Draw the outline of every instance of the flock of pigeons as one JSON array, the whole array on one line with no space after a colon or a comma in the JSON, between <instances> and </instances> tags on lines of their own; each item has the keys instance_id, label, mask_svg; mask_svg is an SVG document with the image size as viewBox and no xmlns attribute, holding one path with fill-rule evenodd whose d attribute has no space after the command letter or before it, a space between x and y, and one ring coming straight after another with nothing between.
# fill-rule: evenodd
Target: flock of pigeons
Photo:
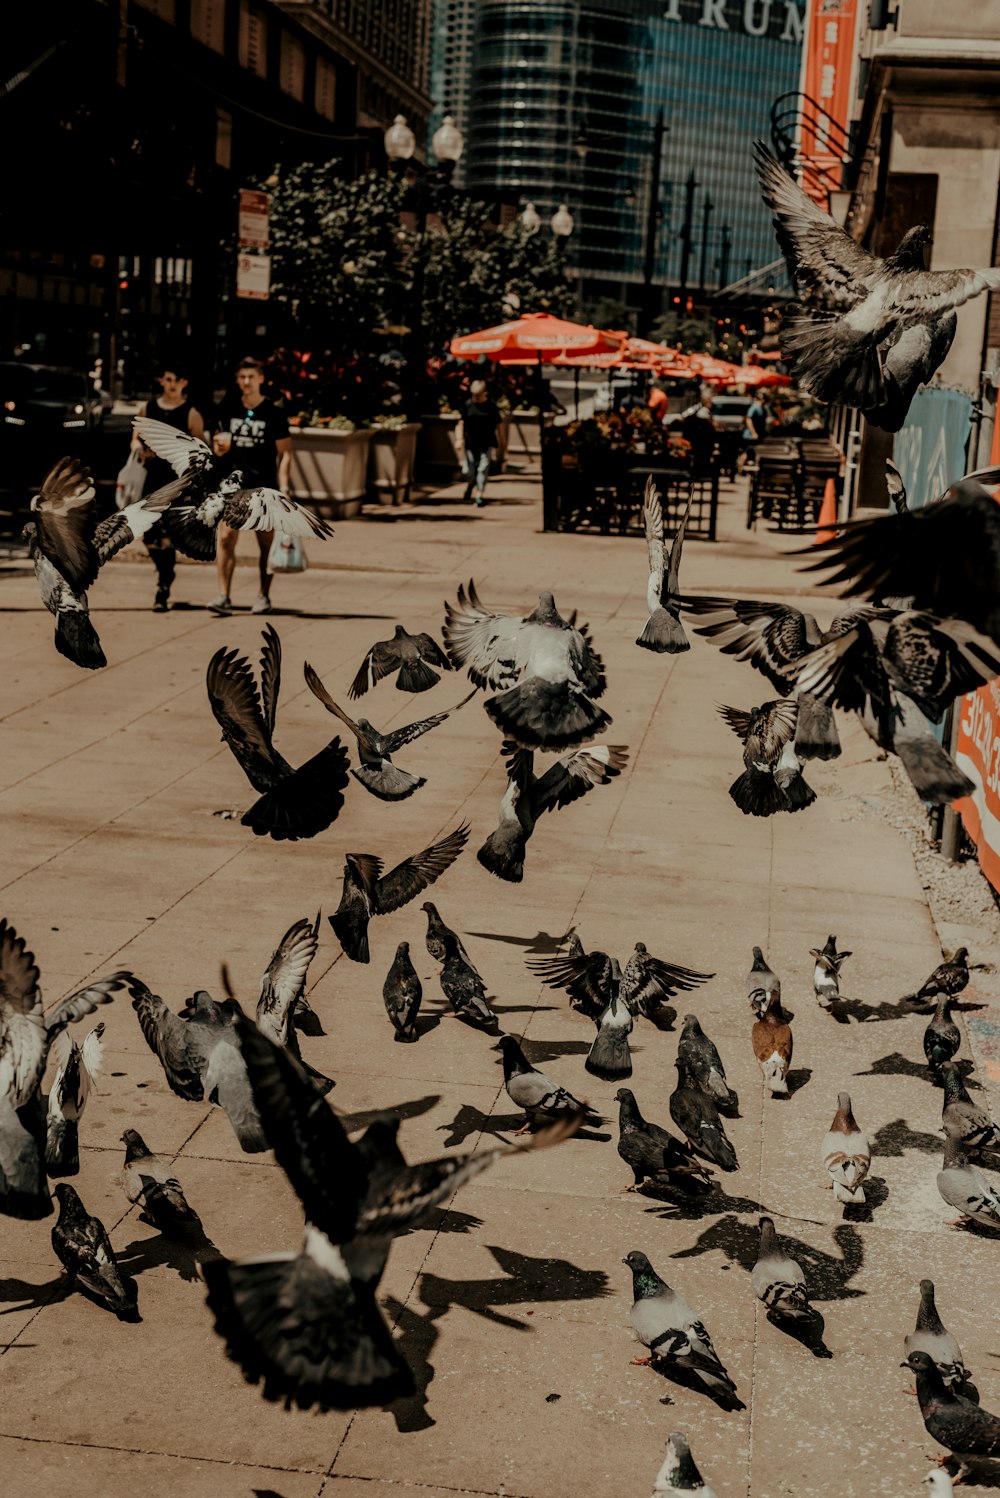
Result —
<instances>
[{"instance_id":1,"label":"flock of pigeons","mask_svg":"<svg viewBox=\"0 0 1000 1498\"><path fill-rule=\"evenodd\" d=\"M272 1149L302 1204L302 1245L250 1259L202 1258L208 1304L229 1355L269 1399L320 1410L381 1404L413 1392L413 1379L375 1296L395 1238L428 1223L459 1187L499 1159L557 1145L598 1117L588 1104L532 1065L515 1036L501 1033L485 981L459 935L428 900L426 942L449 1007L501 1052L506 1092L525 1121L512 1143L410 1165L398 1144L399 1118L383 1115L352 1140L325 1098L335 1084L303 1056L302 1041L323 1028L305 993L322 917L299 919L282 938L262 977L254 1019L239 1004L223 969L223 1000L198 990L175 1012L132 971L113 972L44 1011L39 969L22 936L0 921L0 1213L33 1220L59 1212L51 1236L67 1282L126 1321L139 1317L135 1286L120 1270L106 1231L67 1179L79 1173L79 1125L101 1072L103 1023L77 1044L68 1027L125 993L175 1095L222 1107L244 1152ZM914 513L891 466L887 478L896 514L845 526L813 565L866 601L822 630L814 617L786 604L682 594L679 583L686 511L667 553L660 495L647 484L648 620L636 644L657 654L689 650L685 624L764 676L778 697L755 707L719 709L743 744L744 769L729 791L742 812L761 817L812 805L805 764L841 753L834 709L856 714L882 749L898 756L923 799L948 803L972 787L928 728L959 695L1000 674L1000 511L974 478ZM449 671L465 669L473 689L452 708L385 732L344 710L309 663L303 668L309 691L355 742L357 765L337 735L295 767L274 746L282 657L278 631L265 625L258 669L235 649L219 648L207 665L208 702L225 741L257 796L241 823L274 841L315 838L336 821L351 783L385 802L414 796L426 782L394 758L483 693L508 778L497 821L476 856L497 879L518 883L538 820L620 775L629 761L625 746L591 742L612 724L601 703L607 676L587 625L560 615L549 592L524 616L488 609L471 580L445 608L442 640L397 626L393 638L372 644L346 692L354 702L391 677L398 691L419 695ZM806 383L824 398L848 399L892 429L950 341L958 302L1000 279L1000 272L927 274L916 263L926 236L915 229L889 261L875 261L823 215L761 147L759 173L803 302L788 338ZM723 1121L739 1111L719 1050L694 1014L684 1015L668 1112L677 1134L644 1117L630 1087L634 1024L662 1025L664 1004L713 978L636 944L628 956L587 950L574 932L565 952L526 965L595 1028L584 1070L618 1086L618 1152L632 1179L626 1187L691 1207L739 1164ZM136 430L177 472L171 486L100 521L88 472L70 458L56 464L33 502L28 531L35 572L62 654L86 669L107 663L87 611L87 593L104 563L158 520L189 557L211 559L217 524L325 537L329 527L276 491L244 488L239 475L222 473L205 444L144 418ZM1000 1227L1000 1196L973 1160L1000 1145L1000 1129L970 1095L951 1007L970 979L964 948L899 1003L903 1013L933 1010L922 1039L929 1076L942 1087L943 1164L936 1183L956 1222ZM932 1281L923 1280L915 1328L904 1343L925 1425L961 1478L971 1457L1000 1454L1000 1418L983 1410L956 1341L939 1320ZM648 1354L635 1361L668 1368L727 1408L739 1403L737 1389L698 1314L637 1249L624 1257L633 1281L632 1329ZM346 959L370 963L369 923L410 903L460 858L471 832L466 824L387 870L376 852L346 854L340 903L328 919ZM121 1190L165 1236L202 1232L174 1166L126 1128ZM745 990L753 1016L750 1038L767 1094L788 1094L794 1040L778 977L756 947ZM814 1318L806 1275L763 1215L749 1287L778 1326L808 1326ZM818 1158L844 1212L864 1203L871 1147L843 1090ZM395 1042L417 1043L423 986L403 940L383 980L383 1003ZM673 1432L654 1494L710 1493L680 1432ZM816 1001L838 1018L845 952L833 936L811 952ZM951 1487L943 1470L928 1479L936 1495Z\"/></svg>"}]
</instances>

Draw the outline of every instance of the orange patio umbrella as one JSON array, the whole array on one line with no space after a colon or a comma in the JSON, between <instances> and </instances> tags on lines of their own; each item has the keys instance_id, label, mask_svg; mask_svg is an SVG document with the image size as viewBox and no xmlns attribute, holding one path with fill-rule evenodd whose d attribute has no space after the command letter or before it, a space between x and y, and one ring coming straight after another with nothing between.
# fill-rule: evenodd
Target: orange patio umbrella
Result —
<instances>
[{"instance_id":1,"label":"orange patio umbrella","mask_svg":"<svg viewBox=\"0 0 1000 1498\"><path fill-rule=\"evenodd\" d=\"M513 321L453 339L450 344L450 352L454 358L474 360L483 356L499 363L553 363L564 353L595 354L615 353L623 342L620 336L602 332L589 325L583 325L562 319L547 312L526 314Z\"/></svg>"}]
</instances>

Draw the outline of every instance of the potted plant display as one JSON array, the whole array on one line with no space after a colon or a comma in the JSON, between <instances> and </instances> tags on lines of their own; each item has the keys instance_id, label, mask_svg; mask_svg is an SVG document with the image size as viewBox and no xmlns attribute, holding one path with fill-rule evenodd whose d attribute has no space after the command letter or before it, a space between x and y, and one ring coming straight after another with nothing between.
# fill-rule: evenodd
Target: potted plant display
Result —
<instances>
[{"instance_id":1,"label":"potted plant display","mask_svg":"<svg viewBox=\"0 0 1000 1498\"><path fill-rule=\"evenodd\" d=\"M371 430L342 415L326 415L314 410L304 410L289 418L292 441L291 466L291 483L293 498L308 505L325 518L346 518L359 512L366 496Z\"/></svg>"}]
</instances>

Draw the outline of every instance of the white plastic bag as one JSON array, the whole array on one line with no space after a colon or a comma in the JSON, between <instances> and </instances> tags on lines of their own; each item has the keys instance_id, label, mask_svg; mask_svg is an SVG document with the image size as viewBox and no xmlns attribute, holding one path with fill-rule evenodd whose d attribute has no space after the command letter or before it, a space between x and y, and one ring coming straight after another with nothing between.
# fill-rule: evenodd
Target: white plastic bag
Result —
<instances>
[{"instance_id":1,"label":"white plastic bag","mask_svg":"<svg viewBox=\"0 0 1000 1498\"><path fill-rule=\"evenodd\" d=\"M301 573L307 569L308 563L303 544L299 538L277 532L275 536L268 555L267 569L269 574L284 573Z\"/></svg>"},{"instance_id":2,"label":"white plastic bag","mask_svg":"<svg viewBox=\"0 0 1000 1498\"><path fill-rule=\"evenodd\" d=\"M147 476L146 467L139 456L137 449L132 448L125 464L119 472L116 481L116 504L119 509L124 509L127 505L137 502L142 496Z\"/></svg>"}]
</instances>

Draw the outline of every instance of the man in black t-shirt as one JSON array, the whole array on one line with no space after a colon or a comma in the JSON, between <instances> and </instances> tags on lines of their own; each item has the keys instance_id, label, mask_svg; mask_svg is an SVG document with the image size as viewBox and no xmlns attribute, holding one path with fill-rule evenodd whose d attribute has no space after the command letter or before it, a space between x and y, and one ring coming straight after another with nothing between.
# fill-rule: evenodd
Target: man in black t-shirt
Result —
<instances>
[{"instance_id":1,"label":"man in black t-shirt","mask_svg":"<svg viewBox=\"0 0 1000 1498\"><path fill-rule=\"evenodd\" d=\"M235 372L239 398L223 405L214 441L215 453L229 458L230 471L240 469L245 487L267 487L287 491L290 473L291 443L287 418L262 391L264 377L263 366L254 358L243 359ZM230 588L234 571L239 531L220 522L217 534L216 562L220 593L210 606L218 612L231 612ZM270 592L272 579L266 567L274 532L256 531L259 554L260 594L252 606L252 612L262 614L271 613Z\"/></svg>"},{"instance_id":2,"label":"man in black t-shirt","mask_svg":"<svg viewBox=\"0 0 1000 1498\"><path fill-rule=\"evenodd\" d=\"M490 469L491 451L496 445L500 414L494 402L489 399L485 383L477 379L470 385L470 399L465 408L462 424L462 438L464 446L463 469L467 482L464 498L468 500L475 493L475 504L481 508L484 504L484 492Z\"/></svg>"}]
</instances>

